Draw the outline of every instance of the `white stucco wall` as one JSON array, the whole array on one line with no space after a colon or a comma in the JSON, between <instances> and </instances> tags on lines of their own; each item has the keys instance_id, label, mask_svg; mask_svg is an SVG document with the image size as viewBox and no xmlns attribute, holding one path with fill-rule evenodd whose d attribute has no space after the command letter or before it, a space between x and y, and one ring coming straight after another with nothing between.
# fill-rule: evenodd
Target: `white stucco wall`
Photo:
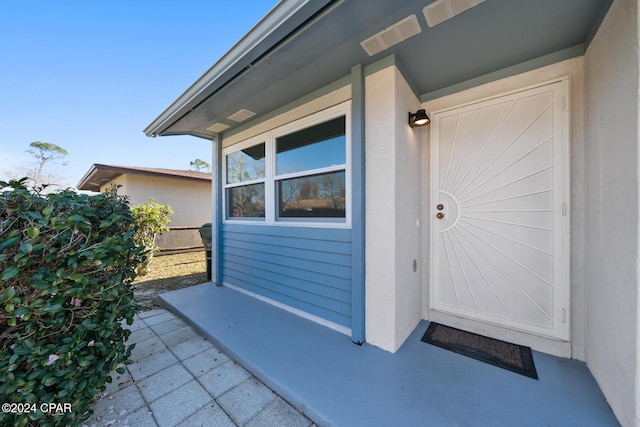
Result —
<instances>
[{"instance_id":1,"label":"white stucco wall","mask_svg":"<svg viewBox=\"0 0 640 427\"><path fill-rule=\"evenodd\" d=\"M396 295L396 312L395 347L399 348L421 319L422 283L422 273L428 271L426 262L421 259L422 240L420 231L424 223L420 221L422 209L421 202L421 194L429 191L421 186L421 152L428 149L425 127L411 128L408 124L408 111L415 112L420 108L420 103L398 69L394 67L395 92L396 186L395 208L396 212L395 233L397 241L396 250L396 273L395 277Z\"/></svg>"},{"instance_id":2,"label":"white stucco wall","mask_svg":"<svg viewBox=\"0 0 640 427\"><path fill-rule=\"evenodd\" d=\"M174 212L171 216L171 226L199 226L206 222L210 222L211 214L211 182L205 182L166 177L143 175L128 174L118 178L112 182L123 185L118 193L128 195L131 205L147 204L149 197L153 197L157 203L171 206Z\"/></svg>"},{"instance_id":3,"label":"white stucco wall","mask_svg":"<svg viewBox=\"0 0 640 427\"><path fill-rule=\"evenodd\" d=\"M365 82L365 109L366 113L365 142L365 160L366 164L365 207L366 217L365 248L366 259L365 324L367 342L390 351L395 351L395 266L396 260L394 256L396 250L395 229L395 173L396 169L395 154L395 109L393 93L394 88L393 69L389 68L366 77Z\"/></svg>"},{"instance_id":4,"label":"white stucco wall","mask_svg":"<svg viewBox=\"0 0 640 427\"><path fill-rule=\"evenodd\" d=\"M448 324L481 334L488 334L507 341L523 344L543 352L585 360L585 321L586 317L584 274L584 151L584 58L579 57L506 78L424 103L422 107L432 112L499 95L567 76L571 77L571 97L570 101L571 115L571 230L571 343L556 341L499 327L444 315ZM424 275L423 309L423 317L429 320L428 275ZM422 185L428 185L428 175L429 155L428 150L422 150L426 182ZM429 209L424 209L422 221L426 224L429 220ZM423 248L423 256L425 260L429 259L427 248ZM428 193L423 194L425 206L429 203ZM423 230L423 240L428 241L428 230ZM438 317L430 320L444 320Z\"/></svg>"},{"instance_id":5,"label":"white stucco wall","mask_svg":"<svg viewBox=\"0 0 640 427\"><path fill-rule=\"evenodd\" d=\"M585 55L586 120L585 179L586 199L585 206L586 218L584 278L587 291L585 296L588 313L586 321L586 361L621 423L626 426L640 425L639 334L638 314L639 200L638 193L639 93L638 0L615 0Z\"/></svg>"},{"instance_id":6,"label":"white stucco wall","mask_svg":"<svg viewBox=\"0 0 640 427\"><path fill-rule=\"evenodd\" d=\"M199 227L203 224L211 221L212 214L211 191L211 182L206 182L167 177L130 174L123 174L109 183L123 186L119 190L119 194L127 195L131 205L138 205L147 203L149 197L153 197L157 203L171 206L173 213L170 217L171 222L168 226L172 228L191 227ZM177 249L201 246L202 242L198 230L182 230L178 229L164 233L158 237L157 244L161 249Z\"/></svg>"},{"instance_id":7,"label":"white stucco wall","mask_svg":"<svg viewBox=\"0 0 640 427\"><path fill-rule=\"evenodd\" d=\"M407 112L417 110L420 104L395 66L390 66L365 76L365 96L366 126L365 130L366 182L366 341L388 351L395 352L420 320L421 280L422 269L420 231L416 223L420 215L420 158L421 144L420 129L412 130L407 123ZM413 259L417 261L417 271L413 271Z\"/></svg>"}]
</instances>

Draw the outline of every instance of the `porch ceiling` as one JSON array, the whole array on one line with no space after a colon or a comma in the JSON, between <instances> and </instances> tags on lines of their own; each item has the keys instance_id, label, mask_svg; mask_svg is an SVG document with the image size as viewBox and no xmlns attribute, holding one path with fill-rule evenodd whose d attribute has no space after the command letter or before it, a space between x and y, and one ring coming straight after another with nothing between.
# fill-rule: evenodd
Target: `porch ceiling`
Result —
<instances>
[{"instance_id":1,"label":"porch ceiling","mask_svg":"<svg viewBox=\"0 0 640 427\"><path fill-rule=\"evenodd\" d=\"M243 125L227 118L241 109L247 109L256 113L252 120L348 75L352 67L359 64L367 66L393 53L416 93L423 101L435 96L447 88L480 78L490 79L492 74L512 67L513 73L525 71L515 66L549 55L556 60L581 55L596 31L612 0L488 0L434 27L428 27L422 10L433 0L407 0L401 5L395 0L381 0L370 2L351 0L323 1L284 0L255 29L256 41L249 46L251 33L228 52L226 59L235 55L238 59L221 73L214 72L224 64L224 57L148 127L144 130L148 136L186 134L209 138L215 133L206 129L216 123L228 125L227 132ZM417 35L370 57L359 43L412 14L416 15L422 31ZM259 31L268 32L268 36L258 39ZM287 15L281 11L292 10Z\"/></svg>"}]
</instances>

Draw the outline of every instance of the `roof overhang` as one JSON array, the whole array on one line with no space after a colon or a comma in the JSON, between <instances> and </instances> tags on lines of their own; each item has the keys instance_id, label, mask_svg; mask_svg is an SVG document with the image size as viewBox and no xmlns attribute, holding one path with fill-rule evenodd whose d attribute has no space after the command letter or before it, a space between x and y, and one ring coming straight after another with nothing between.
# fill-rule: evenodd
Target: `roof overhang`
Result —
<instances>
[{"instance_id":1,"label":"roof overhang","mask_svg":"<svg viewBox=\"0 0 640 427\"><path fill-rule=\"evenodd\" d=\"M201 77L193 84L157 118L144 130L145 134L152 137L160 135L181 134L185 132L171 132L170 128L176 121L185 116L237 76L251 69L256 62L261 60L268 52L288 38L308 22L325 7L329 4L336 2L331 0L287 0L279 3L230 50L221 58ZM213 132L203 132L199 134L195 131L187 133L197 136L210 137Z\"/></svg>"},{"instance_id":2,"label":"roof overhang","mask_svg":"<svg viewBox=\"0 0 640 427\"><path fill-rule=\"evenodd\" d=\"M87 173L81 178L76 189L96 192L100 192L102 187L110 182L112 182L120 176L126 174L149 176L204 182L211 182L211 174L209 173L191 171L156 168L119 166L99 164L93 164Z\"/></svg>"},{"instance_id":3,"label":"roof overhang","mask_svg":"<svg viewBox=\"0 0 640 427\"><path fill-rule=\"evenodd\" d=\"M207 138L236 129L246 123L235 119L234 114L247 109L252 121L350 74L352 67L359 65L368 66L392 54L419 98L424 101L464 88L464 84L476 84L562 60L582 55L613 0L464 0L457 3L479 4L437 25L429 27L424 9L437 4L432 0L379 0L372 2L333 0L283 0L276 7L149 126L144 130L148 136L171 135L191 135ZM370 56L360 43L408 18L412 21L410 31L416 34Z\"/></svg>"}]
</instances>

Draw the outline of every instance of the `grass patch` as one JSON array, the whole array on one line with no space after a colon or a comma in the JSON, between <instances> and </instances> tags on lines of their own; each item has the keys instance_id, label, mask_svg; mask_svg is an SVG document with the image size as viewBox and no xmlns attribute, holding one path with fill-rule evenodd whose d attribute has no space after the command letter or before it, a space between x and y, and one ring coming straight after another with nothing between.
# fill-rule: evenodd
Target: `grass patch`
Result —
<instances>
[{"instance_id":1,"label":"grass patch","mask_svg":"<svg viewBox=\"0 0 640 427\"><path fill-rule=\"evenodd\" d=\"M161 293L207 282L205 251L199 251L170 255L160 255L156 254L153 258L150 266L151 270L149 274L137 278L133 283L135 300L144 310L150 309L158 307L156 300L156 296Z\"/></svg>"}]
</instances>

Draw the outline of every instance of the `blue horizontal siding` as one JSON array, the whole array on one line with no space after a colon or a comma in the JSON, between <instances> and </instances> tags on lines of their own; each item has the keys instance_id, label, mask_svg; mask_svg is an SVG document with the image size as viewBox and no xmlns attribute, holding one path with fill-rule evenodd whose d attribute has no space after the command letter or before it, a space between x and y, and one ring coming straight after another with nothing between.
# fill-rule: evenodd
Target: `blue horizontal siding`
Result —
<instances>
[{"instance_id":1,"label":"blue horizontal siding","mask_svg":"<svg viewBox=\"0 0 640 427\"><path fill-rule=\"evenodd\" d=\"M222 230L230 233L235 232L243 234L260 235L280 237L286 237L301 238L307 240L318 240L351 243L351 229L343 228L325 228L273 226L274 227L250 224L238 224L226 223L222 225Z\"/></svg>"},{"instance_id":2,"label":"blue horizontal siding","mask_svg":"<svg viewBox=\"0 0 640 427\"><path fill-rule=\"evenodd\" d=\"M326 309L315 304L304 302L291 297L285 294L273 291L268 287L259 286L253 282L245 282L236 278L235 286L269 298L276 301L280 302L318 316L325 319L348 327L352 316L343 315L335 311Z\"/></svg>"},{"instance_id":3,"label":"blue horizontal siding","mask_svg":"<svg viewBox=\"0 0 640 427\"><path fill-rule=\"evenodd\" d=\"M238 248L233 246L233 242L226 241L224 254L231 254L247 258L247 262L252 262L252 260L261 261L272 264L275 271L280 268L287 269L285 268L296 270L290 275L299 276L301 270L306 272L318 274L323 277L322 281L327 281L326 276L347 279L350 281L350 267L332 264L329 262L320 262L308 259L300 258L301 254L296 250L291 250L291 255L281 254L271 254L264 251L264 246L262 251L246 248Z\"/></svg>"},{"instance_id":4,"label":"blue horizontal siding","mask_svg":"<svg viewBox=\"0 0 640 427\"><path fill-rule=\"evenodd\" d=\"M262 271L275 273L289 278L300 279L302 273L304 276L304 281L308 283L314 283L324 287L329 287L349 292L351 291L351 280L347 278L336 276L333 270L325 270L332 267L326 265L324 273L318 270L305 269L303 270L299 267L294 267L286 264L286 258L282 257L273 257L267 254L263 257L250 251L239 251L232 248L228 248L223 257L225 260L244 266L250 265L252 267Z\"/></svg>"},{"instance_id":5,"label":"blue horizontal siding","mask_svg":"<svg viewBox=\"0 0 640 427\"><path fill-rule=\"evenodd\" d=\"M275 272L270 269L264 268L264 263L255 260L257 264L253 266L252 273L260 274L257 277L287 286L295 290L302 290L317 296L331 298L342 302L349 303L351 297L349 289L343 289L333 286L328 286L324 284L311 281L307 279L302 279L288 275ZM246 269L246 263L239 263L237 257L225 256L224 259L228 271L228 275L234 275L233 271L241 273L245 273Z\"/></svg>"},{"instance_id":6,"label":"blue horizontal siding","mask_svg":"<svg viewBox=\"0 0 640 427\"><path fill-rule=\"evenodd\" d=\"M282 247L292 249L312 250L321 253L335 253L345 255L350 255L351 251L351 247L349 242L337 241L299 237L293 237L261 234L233 232L227 233L223 233L223 238L254 243L258 243L276 247ZM267 227L270 228L281 228L279 227ZM260 226L259 228L268 228Z\"/></svg>"},{"instance_id":7,"label":"blue horizontal siding","mask_svg":"<svg viewBox=\"0 0 640 427\"><path fill-rule=\"evenodd\" d=\"M319 307L347 316L350 314L350 305L349 296L339 295L339 291L330 292L330 289L326 292L316 289L317 293L310 292L314 290L306 287L295 288L294 282L288 281L286 284L280 281L273 274L260 276L255 276L233 268L238 266L230 266L229 270L233 271L233 277L247 283L251 283L256 286L268 289L274 293L285 295L297 301L305 302L314 306ZM337 299L321 295L319 293L332 293L339 298L345 299L348 301L341 301Z\"/></svg>"},{"instance_id":8,"label":"blue horizontal siding","mask_svg":"<svg viewBox=\"0 0 640 427\"><path fill-rule=\"evenodd\" d=\"M345 326L351 327L352 274L351 269L351 229L264 226L246 224L222 224L220 240L223 281Z\"/></svg>"}]
</instances>

